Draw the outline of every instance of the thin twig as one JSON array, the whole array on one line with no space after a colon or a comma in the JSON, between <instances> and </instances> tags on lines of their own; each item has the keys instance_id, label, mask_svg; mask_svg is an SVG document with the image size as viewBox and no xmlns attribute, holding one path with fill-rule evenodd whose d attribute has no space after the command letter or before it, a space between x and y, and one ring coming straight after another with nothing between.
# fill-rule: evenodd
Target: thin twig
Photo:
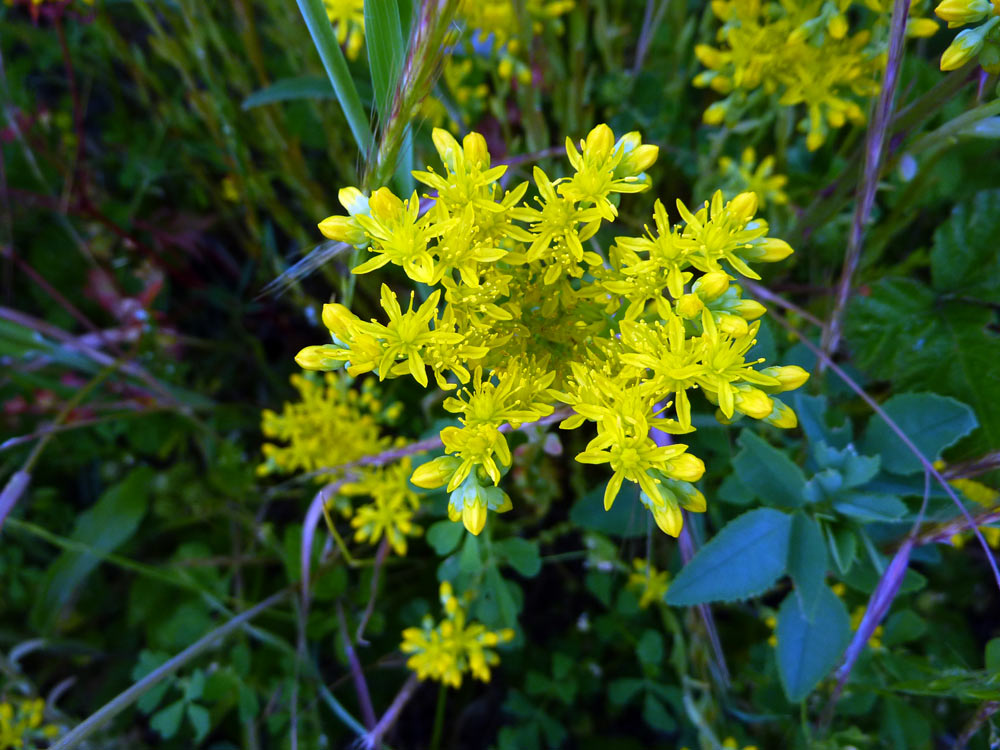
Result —
<instances>
[{"instance_id":1,"label":"thin twig","mask_svg":"<svg viewBox=\"0 0 1000 750\"><path fill-rule=\"evenodd\" d=\"M831 354L835 352L840 340L842 320L851 291L852 280L860 262L865 229L873 206L881 172L887 137L891 123L895 96L903 53L904 34L909 8L909 0L895 0L893 7L887 64L882 87L872 122L867 134L864 164L848 246L831 316L822 339L823 353Z\"/></svg>"},{"instance_id":2,"label":"thin twig","mask_svg":"<svg viewBox=\"0 0 1000 750\"><path fill-rule=\"evenodd\" d=\"M399 718L402 711L419 685L419 680L415 674L411 673L390 706L372 730L357 742L367 750L374 750L380 743L382 739L391 729Z\"/></svg>"},{"instance_id":3,"label":"thin twig","mask_svg":"<svg viewBox=\"0 0 1000 750\"><path fill-rule=\"evenodd\" d=\"M376 723L374 710L364 673L350 640L346 621L340 601L338 600L336 607L340 626L343 646L345 650L362 714L364 725L370 731L374 730Z\"/></svg>"},{"instance_id":4,"label":"thin twig","mask_svg":"<svg viewBox=\"0 0 1000 750\"><path fill-rule=\"evenodd\" d=\"M379 579L381 569L389 552L389 543L388 536L384 536L378 548L373 569L368 603L360 621L355 637L356 642L362 645L368 645L368 642L363 639L363 633L368 622L373 613L375 605Z\"/></svg>"},{"instance_id":5,"label":"thin twig","mask_svg":"<svg viewBox=\"0 0 1000 750\"><path fill-rule=\"evenodd\" d=\"M953 750L964 750L968 742L979 730L986 721L1000 710L1000 701L993 700L984 702L970 720L952 746Z\"/></svg>"}]
</instances>

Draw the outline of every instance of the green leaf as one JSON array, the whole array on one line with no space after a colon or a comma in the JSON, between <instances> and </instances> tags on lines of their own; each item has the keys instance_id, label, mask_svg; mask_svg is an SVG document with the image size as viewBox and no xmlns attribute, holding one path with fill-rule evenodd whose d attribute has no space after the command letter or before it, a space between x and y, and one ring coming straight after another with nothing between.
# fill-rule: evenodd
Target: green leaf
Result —
<instances>
[{"instance_id":1,"label":"green leaf","mask_svg":"<svg viewBox=\"0 0 1000 750\"><path fill-rule=\"evenodd\" d=\"M938 291L969 298L976 298L995 303L1000 302L1000 254L997 250L997 239L1000 235L1000 189L977 192L972 200L955 206L949 219L937 228L931 253L931 269L934 288Z\"/></svg>"},{"instance_id":2,"label":"green leaf","mask_svg":"<svg viewBox=\"0 0 1000 750\"><path fill-rule=\"evenodd\" d=\"M336 95L327 76L308 75L281 79L249 95L243 102L241 106L244 111L255 107L278 102L301 99L334 99Z\"/></svg>"},{"instance_id":3,"label":"green leaf","mask_svg":"<svg viewBox=\"0 0 1000 750\"><path fill-rule=\"evenodd\" d=\"M459 569L461 573L467 574L477 572L482 566L481 550L478 539L475 535L467 534L460 554L459 563Z\"/></svg>"},{"instance_id":4,"label":"green leaf","mask_svg":"<svg viewBox=\"0 0 1000 750\"><path fill-rule=\"evenodd\" d=\"M835 510L844 515L862 521L894 521L905 515L908 509L906 505L898 498L891 495L850 491L842 494L834 501L833 506Z\"/></svg>"},{"instance_id":5,"label":"green leaf","mask_svg":"<svg viewBox=\"0 0 1000 750\"><path fill-rule=\"evenodd\" d=\"M869 297L859 296L853 299L846 319L848 342L858 364L871 375L892 381L897 392L926 390L954 397L972 408L982 428L962 444L966 456L979 455L995 449L1000 443L1000 337L990 328L996 320L995 312L983 305L973 305L951 298L939 299L923 285L911 280L891 279L873 285Z\"/></svg>"},{"instance_id":6,"label":"green leaf","mask_svg":"<svg viewBox=\"0 0 1000 750\"><path fill-rule=\"evenodd\" d=\"M313 41L362 156L367 157L374 141L369 125L369 118L362 106L358 92L351 76L342 52L337 42L322 0L296 0Z\"/></svg>"},{"instance_id":7,"label":"green leaf","mask_svg":"<svg viewBox=\"0 0 1000 750\"><path fill-rule=\"evenodd\" d=\"M841 449L834 448L821 441L812 445L812 451L814 458L819 466L824 469L836 469L841 475L843 487L855 487L864 484L874 478L878 473L882 462L878 456L860 456L852 443Z\"/></svg>"},{"instance_id":8,"label":"green leaf","mask_svg":"<svg viewBox=\"0 0 1000 750\"><path fill-rule=\"evenodd\" d=\"M520 538L510 538L497 543L495 548L500 556L520 574L527 578L535 577L541 569L541 561L538 542Z\"/></svg>"},{"instance_id":9,"label":"green leaf","mask_svg":"<svg viewBox=\"0 0 1000 750\"><path fill-rule=\"evenodd\" d=\"M643 707L643 719L651 728L663 732L672 732L677 729L677 725L676 721L659 700L652 693L647 692L645 696Z\"/></svg>"},{"instance_id":10,"label":"green leaf","mask_svg":"<svg viewBox=\"0 0 1000 750\"><path fill-rule=\"evenodd\" d=\"M366 0L364 4L365 39L377 109L383 121L388 118L400 71L406 52L400 17L400 11L397 0Z\"/></svg>"},{"instance_id":11,"label":"green leaf","mask_svg":"<svg viewBox=\"0 0 1000 750\"><path fill-rule=\"evenodd\" d=\"M801 469L783 452L771 446L748 428L741 433L740 442L742 449L733 460L734 469L742 484L751 490L760 500L766 504L792 508L801 506L803 502L802 494L805 484L805 478Z\"/></svg>"},{"instance_id":12,"label":"green leaf","mask_svg":"<svg viewBox=\"0 0 1000 750\"><path fill-rule=\"evenodd\" d=\"M460 523L447 520L442 520L430 525L426 537L428 542L439 556L445 556L452 552L457 546L464 531L464 526Z\"/></svg>"},{"instance_id":13,"label":"green leaf","mask_svg":"<svg viewBox=\"0 0 1000 750\"><path fill-rule=\"evenodd\" d=\"M940 458L942 451L973 431L978 423L976 417L971 408L955 399L933 393L904 393L891 398L883 404L884 411L900 428L928 460L932 462ZM887 471L898 474L910 474L922 471L921 463L881 418L874 416L870 420L861 442L862 450L867 453L881 455L882 465Z\"/></svg>"},{"instance_id":14,"label":"green leaf","mask_svg":"<svg viewBox=\"0 0 1000 750\"><path fill-rule=\"evenodd\" d=\"M608 693L609 700L612 704L618 706L622 706L629 702L644 686L644 680L632 678L622 678L612 681L609 686Z\"/></svg>"},{"instance_id":15,"label":"green leaf","mask_svg":"<svg viewBox=\"0 0 1000 750\"><path fill-rule=\"evenodd\" d=\"M147 510L149 490L154 472L148 467L140 467L133 470L124 480L108 489L93 506L79 515L70 538L100 553L112 552L133 536ZM42 590L36 602L33 617L44 623L51 623L70 599L75 591L98 565L100 560L97 556L84 552L67 551L62 553L48 569Z\"/></svg>"},{"instance_id":16,"label":"green leaf","mask_svg":"<svg viewBox=\"0 0 1000 750\"><path fill-rule=\"evenodd\" d=\"M826 547L819 524L814 520L799 511L793 516L789 536L787 570L795 584L795 591L804 616L808 619L812 618L821 595L825 587L824 582L828 564Z\"/></svg>"},{"instance_id":17,"label":"green leaf","mask_svg":"<svg viewBox=\"0 0 1000 750\"><path fill-rule=\"evenodd\" d=\"M789 701L800 702L837 664L850 638L850 618L842 601L828 587L824 586L817 600L814 615L811 620L805 617L793 595L786 597L779 611L776 633L777 637L777 661L782 684Z\"/></svg>"},{"instance_id":18,"label":"green leaf","mask_svg":"<svg viewBox=\"0 0 1000 750\"><path fill-rule=\"evenodd\" d=\"M570 511L570 520L579 527L604 534L624 538L633 538L644 536L647 528L648 512L641 505L636 494L623 489L609 511L605 511L603 503L604 486L590 492L575 502Z\"/></svg>"},{"instance_id":19,"label":"green leaf","mask_svg":"<svg viewBox=\"0 0 1000 750\"><path fill-rule=\"evenodd\" d=\"M686 606L715 601L726 601L749 598L765 591L786 571L791 516L773 509L760 508L744 514L731 521L690 560L671 585L666 596L667 603L677 606Z\"/></svg>"},{"instance_id":20,"label":"green leaf","mask_svg":"<svg viewBox=\"0 0 1000 750\"><path fill-rule=\"evenodd\" d=\"M840 425L836 427L830 427L828 423L828 411L827 398L823 396L810 396L800 389L791 395L791 404L798 417L799 424L810 443L823 442L836 448L844 448L852 439L852 426L850 420L843 419Z\"/></svg>"},{"instance_id":21,"label":"green leaf","mask_svg":"<svg viewBox=\"0 0 1000 750\"><path fill-rule=\"evenodd\" d=\"M834 529L828 525L825 529L828 541L829 550L838 570L842 575L847 574L851 568L857 552L857 538L853 531L847 528Z\"/></svg>"},{"instance_id":22,"label":"green leaf","mask_svg":"<svg viewBox=\"0 0 1000 750\"><path fill-rule=\"evenodd\" d=\"M986 671L1000 676L1000 638L994 638L987 642L985 649L985 665Z\"/></svg>"},{"instance_id":23,"label":"green leaf","mask_svg":"<svg viewBox=\"0 0 1000 750\"><path fill-rule=\"evenodd\" d=\"M195 742L200 743L207 735L211 727L211 720L209 711L203 706L196 704L188 704L187 711L188 718L195 731Z\"/></svg>"},{"instance_id":24,"label":"green leaf","mask_svg":"<svg viewBox=\"0 0 1000 750\"><path fill-rule=\"evenodd\" d=\"M169 739L176 735L184 715L185 703L183 700L178 700L153 716L149 725L165 739Z\"/></svg>"},{"instance_id":25,"label":"green leaf","mask_svg":"<svg viewBox=\"0 0 1000 750\"><path fill-rule=\"evenodd\" d=\"M494 565L487 568L486 573L486 581L497 604L500 611L501 619L505 627L516 628L517 624L517 606L511 594L507 584L500 575L498 568Z\"/></svg>"},{"instance_id":26,"label":"green leaf","mask_svg":"<svg viewBox=\"0 0 1000 750\"><path fill-rule=\"evenodd\" d=\"M664 646L663 639L659 632L652 630L647 630L643 632L636 649L636 653L640 663L646 666L657 666L662 662L664 653Z\"/></svg>"}]
</instances>

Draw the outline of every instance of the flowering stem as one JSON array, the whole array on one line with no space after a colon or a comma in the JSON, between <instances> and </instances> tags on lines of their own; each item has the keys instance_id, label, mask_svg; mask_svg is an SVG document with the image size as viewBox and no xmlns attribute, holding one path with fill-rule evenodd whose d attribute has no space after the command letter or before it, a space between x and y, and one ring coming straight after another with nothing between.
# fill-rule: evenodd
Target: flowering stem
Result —
<instances>
[{"instance_id":1,"label":"flowering stem","mask_svg":"<svg viewBox=\"0 0 1000 750\"><path fill-rule=\"evenodd\" d=\"M363 738L364 747L368 750L374 750L379 744L382 738L394 725L403 709L413 695L420 683L415 673L411 673L390 706L379 720L374 729Z\"/></svg>"},{"instance_id":2,"label":"flowering stem","mask_svg":"<svg viewBox=\"0 0 1000 750\"><path fill-rule=\"evenodd\" d=\"M337 615L341 630L342 642L347 658L362 714L362 719L367 730L372 731L376 725L375 714L370 695L361 665L349 638L346 620L341 603L337 601Z\"/></svg>"},{"instance_id":3,"label":"flowering stem","mask_svg":"<svg viewBox=\"0 0 1000 750\"><path fill-rule=\"evenodd\" d=\"M447 691L447 686L443 681L440 685L436 707L430 750L439 750L443 729Z\"/></svg>"},{"instance_id":4,"label":"flowering stem","mask_svg":"<svg viewBox=\"0 0 1000 750\"><path fill-rule=\"evenodd\" d=\"M829 354L836 350L841 336L842 319L850 295L852 279L859 265L865 230L874 202L881 172L887 138L891 125L893 106L903 54L904 35L909 7L909 0L894 0L887 65L882 87L871 126L866 139L865 160L848 247L840 280L837 288L833 312L822 337L822 351Z\"/></svg>"}]
</instances>

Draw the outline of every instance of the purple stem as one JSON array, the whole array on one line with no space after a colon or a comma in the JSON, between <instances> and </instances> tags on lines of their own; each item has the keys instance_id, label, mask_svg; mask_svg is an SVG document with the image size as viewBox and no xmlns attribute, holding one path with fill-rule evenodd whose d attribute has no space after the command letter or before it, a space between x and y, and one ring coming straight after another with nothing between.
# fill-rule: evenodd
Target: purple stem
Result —
<instances>
[{"instance_id":1,"label":"purple stem","mask_svg":"<svg viewBox=\"0 0 1000 750\"><path fill-rule=\"evenodd\" d=\"M367 750L374 750L379 744L382 738L394 725L403 709L408 702L419 685L419 681L415 673L411 673L389 708L368 735L360 739L360 744Z\"/></svg>"},{"instance_id":2,"label":"purple stem","mask_svg":"<svg viewBox=\"0 0 1000 750\"><path fill-rule=\"evenodd\" d=\"M356 653L349 639L346 620L339 600L337 606L337 614L341 630L343 644L360 706L365 727L371 732L376 726L376 720L373 705L361 665Z\"/></svg>"}]
</instances>

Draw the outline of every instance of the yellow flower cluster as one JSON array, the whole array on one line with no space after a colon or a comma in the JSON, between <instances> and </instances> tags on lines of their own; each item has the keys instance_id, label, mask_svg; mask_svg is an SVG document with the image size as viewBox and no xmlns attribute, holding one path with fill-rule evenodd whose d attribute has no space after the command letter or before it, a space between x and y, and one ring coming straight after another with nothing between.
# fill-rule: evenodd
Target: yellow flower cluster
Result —
<instances>
[{"instance_id":1,"label":"yellow flower cluster","mask_svg":"<svg viewBox=\"0 0 1000 750\"><path fill-rule=\"evenodd\" d=\"M286 444L265 443L262 450L267 461L258 467L258 474L312 472L352 462L363 457L377 454L401 443L383 432L382 427L397 418L402 408L400 403L384 404L373 382L366 381L360 391L352 387L346 374L327 373L322 381L315 377L292 376L291 381L301 397L299 401L285 403L281 415L266 409L262 415L262 432L266 437ZM408 456L390 467L354 467L348 475L342 471L320 471L317 482L344 481L334 501L344 515L350 515L356 541L375 544L385 535L396 554L405 555L407 548L406 537L419 535L422 529L411 521L419 506L419 498L407 480L413 467ZM359 496L372 499L354 511L346 499Z\"/></svg>"},{"instance_id":2,"label":"yellow flower cluster","mask_svg":"<svg viewBox=\"0 0 1000 750\"><path fill-rule=\"evenodd\" d=\"M743 152L738 162L730 157L724 156L719 159L719 176L724 182L724 194L736 194L743 191L755 193L760 208L764 209L769 202L776 205L785 205L789 199L783 189L788 181L787 175L774 174L775 162L774 156L767 156L758 163L756 152L753 147L747 147Z\"/></svg>"},{"instance_id":3,"label":"yellow flower cluster","mask_svg":"<svg viewBox=\"0 0 1000 750\"><path fill-rule=\"evenodd\" d=\"M445 619L435 625L430 615L425 616L421 627L408 628L403 633L402 652L411 655L406 665L415 672L420 680L431 679L456 688L461 686L463 674L470 672L474 678L487 683L491 676L490 667L499 663L499 658L493 647L513 639L515 633L509 629L490 631L483 624L476 622L466 622L466 612L456 597L449 581L440 584L440 600L445 612Z\"/></svg>"},{"instance_id":4,"label":"yellow flower cluster","mask_svg":"<svg viewBox=\"0 0 1000 750\"><path fill-rule=\"evenodd\" d=\"M992 74L1000 73L1000 0L944 0L935 9L935 14L948 23L948 28L955 28L972 24L978 24L975 28L967 29L958 34L943 54L940 63L941 71L948 71L958 69L977 57L981 66L988 72Z\"/></svg>"},{"instance_id":5,"label":"yellow flower cluster","mask_svg":"<svg viewBox=\"0 0 1000 750\"><path fill-rule=\"evenodd\" d=\"M265 443L262 448L266 461L256 469L258 474L310 472L354 461L364 456L378 453L392 446L394 439L382 433L381 426L393 420L403 407L399 404L384 405L373 383L366 383L361 391L351 388L351 379L345 375L329 373L323 377L292 375L291 382L300 397L299 401L285 403L280 414L270 410L263 410L261 428L265 438L283 443ZM338 473L325 473L317 479L325 483L342 477Z\"/></svg>"},{"instance_id":6,"label":"yellow flower cluster","mask_svg":"<svg viewBox=\"0 0 1000 750\"><path fill-rule=\"evenodd\" d=\"M345 47L347 57L353 61L357 58L365 39L364 16L364 0L323 0L328 17L335 30L338 44Z\"/></svg>"},{"instance_id":7,"label":"yellow flower cluster","mask_svg":"<svg viewBox=\"0 0 1000 750\"><path fill-rule=\"evenodd\" d=\"M778 107L804 106L806 116L798 123L799 130L807 133L806 143L809 150L817 150L825 141L831 129L838 129L847 123L864 124L864 101L878 93L886 59L886 43L873 41L883 37L890 3L879 0L865 0L864 6L874 12L875 24L851 34L847 17L853 0L713 0L711 7L722 25L717 34L718 46L696 45L695 54L707 69L694 78L695 86L708 87L726 96L703 112L706 124L736 124L752 103L751 93L758 91L777 97ZM910 36L932 36L938 25L931 19L917 17L911 10L907 31Z\"/></svg>"},{"instance_id":8,"label":"yellow flower cluster","mask_svg":"<svg viewBox=\"0 0 1000 750\"><path fill-rule=\"evenodd\" d=\"M40 699L6 700L0 703L0 750L29 750L36 747L47 747L52 739L59 735L59 727L54 724L44 724L45 701Z\"/></svg>"},{"instance_id":9,"label":"yellow flower cluster","mask_svg":"<svg viewBox=\"0 0 1000 750\"><path fill-rule=\"evenodd\" d=\"M551 415L558 404L573 411L560 427L571 430L591 421L598 432L577 461L611 466L613 473L604 496L609 509L625 480L639 484L642 501L663 531L676 537L682 526L681 508L703 512L706 498L695 487L705 465L682 444L653 439L652 429L673 436L693 432L689 391L700 391L725 422L747 415L778 427L794 427L797 417L776 395L800 386L809 376L799 367L755 368L762 360L750 355L765 307L743 296L731 273L760 278L749 264L782 260L793 251L785 241L767 236L768 224L755 216L757 196L745 192L726 202L720 192L694 212L678 200L679 224L672 224L662 202L655 202L654 224L643 237L618 237L605 255L595 236L603 224L616 221L619 194L645 190L650 183L644 173L659 153L633 132L617 140L609 127L600 124L578 145L567 139L566 150L574 173L554 180L535 167L533 201L526 201L527 182L505 191L499 183L507 168L492 166L483 136L470 133L461 144L441 129L432 134L445 171L414 171L415 178L435 192L422 214L417 192L405 200L380 187L368 200L354 187L340 191L348 216L329 217L319 225L325 236L367 248L370 257L354 271L364 274L390 264L400 267L411 280L434 288L418 306L412 292L405 311L388 285L382 285L381 304L388 321L363 321L339 303L325 305L322 317L334 342L301 350L296 359L305 369L328 370L345 366L351 375L375 371L381 379L408 375L426 387L429 367L440 389L458 391L443 404L460 422L441 431L446 455L420 466L410 481L423 488L447 487L450 517L478 535L490 510L504 512L512 503L497 485L512 461L504 430Z\"/></svg>"},{"instance_id":10,"label":"yellow flower cluster","mask_svg":"<svg viewBox=\"0 0 1000 750\"><path fill-rule=\"evenodd\" d=\"M627 587L639 594L640 598L639 607L645 609L651 604L661 603L669 588L669 571L658 571L649 561L636 558L633 562L633 570L630 574Z\"/></svg>"}]
</instances>

